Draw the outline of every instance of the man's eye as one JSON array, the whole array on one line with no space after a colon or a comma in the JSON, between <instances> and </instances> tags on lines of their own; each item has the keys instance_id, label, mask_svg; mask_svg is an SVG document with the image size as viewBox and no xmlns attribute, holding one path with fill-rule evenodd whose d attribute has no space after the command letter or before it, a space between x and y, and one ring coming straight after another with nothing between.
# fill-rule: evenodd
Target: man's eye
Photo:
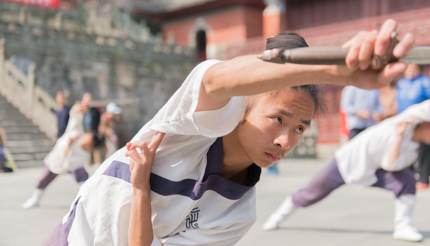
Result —
<instances>
[{"instance_id":1,"label":"man's eye","mask_svg":"<svg viewBox=\"0 0 430 246\"><path fill-rule=\"evenodd\" d=\"M301 126L300 126L296 128L296 132L299 134L302 134L304 132L305 128Z\"/></svg>"},{"instance_id":2,"label":"man's eye","mask_svg":"<svg viewBox=\"0 0 430 246\"><path fill-rule=\"evenodd\" d=\"M279 117L276 117L277 122L282 125L283 123L283 122L282 118L278 116Z\"/></svg>"}]
</instances>

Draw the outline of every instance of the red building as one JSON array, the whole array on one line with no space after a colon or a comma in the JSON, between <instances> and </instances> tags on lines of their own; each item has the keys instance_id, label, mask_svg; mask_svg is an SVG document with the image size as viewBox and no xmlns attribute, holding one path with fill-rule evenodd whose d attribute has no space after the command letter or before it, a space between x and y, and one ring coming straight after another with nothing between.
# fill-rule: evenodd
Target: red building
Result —
<instances>
[{"instance_id":1,"label":"red building","mask_svg":"<svg viewBox=\"0 0 430 246\"><path fill-rule=\"evenodd\" d=\"M185 46L192 46L198 49L199 58L228 58L247 53L258 53L264 48L265 38L274 35L282 30L290 30L301 33L311 45L339 45L351 37L359 30L369 30L378 28L383 21L388 18L393 18L400 23L400 32L411 32L416 35L418 44L430 44L430 1L421 0L273 0L150 0L148 1L136 1L134 14L137 18L154 19L160 22L163 37L166 41L175 43ZM339 120L339 100L341 88L326 86L324 96L327 110L317 118L318 138L318 143L338 143L340 139Z\"/></svg>"},{"instance_id":2,"label":"red building","mask_svg":"<svg viewBox=\"0 0 430 246\"><path fill-rule=\"evenodd\" d=\"M45 8L58 9L60 6L60 0L6 0L9 2L17 3L26 5L30 5Z\"/></svg>"}]
</instances>

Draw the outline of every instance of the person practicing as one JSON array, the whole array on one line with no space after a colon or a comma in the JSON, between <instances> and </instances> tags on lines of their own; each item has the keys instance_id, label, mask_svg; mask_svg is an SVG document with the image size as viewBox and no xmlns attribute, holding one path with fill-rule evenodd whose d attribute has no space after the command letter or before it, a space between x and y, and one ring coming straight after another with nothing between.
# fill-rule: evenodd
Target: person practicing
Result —
<instances>
[{"instance_id":1,"label":"person practicing","mask_svg":"<svg viewBox=\"0 0 430 246\"><path fill-rule=\"evenodd\" d=\"M334 158L304 187L298 190L288 197L263 225L263 229L268 230L277 229L282 222L297 209L307 207L316 203L323 199L333 191L345 184L359 185L383 188L392 191L396 198L394 234L393 238L411 241L420 241L424 238L411 224L415 201L415 186L414 173L411 167L418 157L419 143L430 143L430 99L422 103L412 106L397 116L385 120L377 125L369 128L356 137L337 151Z\"/></svg>"},{"instance_id":2,"label":"person practicing","mask_svg":"<svg viewBox=\"0 0 430 246\"><path fill-rule=\"evenodd\" d=\"M118 146L118 136L115 131L115 125L118 124L121 112L122 112L121 108L116 104L111 102L106 105L106 110L101 116L100 125L98 131L104 140L104 155L102 156L108 157L112 155L120 146Z\"/></svg>"},{"instance_id":3,"label":"person practicing","mask_svg":"<svg viewBox=\"0 0 430 246\"><path fill-rule=\"evenodd\" d=\"M69 116L70 111L70 107L66 103L66 96L64 92L65 91L59 91L56 93L56 97L57 109L53 112L55 112L57 120L57 138L60 138L64 133L68 124L69 119L70 115Z\"/></svg>"},{"instance_id":4,"label":"person practicing","mask_svg":"<svg viewBox=\"0 0 430 246\"><path fill-rule=\"evenodd\" d=\"M256 214L255 184L259 181L261 169L277 161L295 145L309 125L319 103L315 84L327 84L344 85L348 83L367 88L379 87L403 73L405 65L398 63L389 64L381 70L372 70L369 66L371 57L391 53L388 48L390 37L397 27L397 23L391 19L384 23L379 32L364 32L356 36L348 43L351 48L346 60L347 66L327 65L314 66L308 65L282 64L264 61L257 55L247 55L225 61L211 60L202 62L193 69L180 87L154 117L137 134L127 146L106 159L93 176L82 186L67 215L48 240L47 245L233 245L244 236L255 220ZM296 34L284 33L268 40L266 49L276 60L280 50L307 46L305 40ZM407 53L413 44L413 36L407 33L395 47L393 53L397 58ZM156 148L156 157L151 165L144 161L147 152L154 153ZM135 181L139 169L142 173L143 179Z\"/></svg>"},{"instance_id":5,"label":"person practicing","mask_svg":"<svg viewBox=\"0 0 430 246\"><path fill-rule=\"evenodd\" d=\"M45 168L44 173L37 184L36 188L30 198L25 201L21 206L26 209L38 206L41 198L48 185L60 174L69 173L73 173L75 179L78 183L82 183L88 178L88 174L84 167L84 165L88 163L90 158L89 151L91 149L92 141L92 134L88 133L84 133L83 126L83 114L87 111L91 101L91 95L86 92L83 96L81 101L73 106L70 112L70 117L65 132L56 142L52 150L44 159Z\"/></svg>"},{"instance_id":6,"label":"person practicing","mask_svg":"<svg viewBox=\"0 0 430 246\"><path fill-rule=\"evenodd\" d=\"M367 90L359 88L352 86L346 86L343 90L341 96L341 110L346 113L346 120L348 127L349 135L349 139L352 139L367 128L377 123L380 114L382 110L379 99L379 93L377 89L371 90Z\"/></svg>"},{"instance_id":7,"label":"person practicing","mask_svg":"<svg viewBox=\"0 0 430 246\"><path fill-rule=\"evenodd\" d=\"M8 166L8 164L10 161L9 159L8 161L7 149L6 151L5 145L7 140L5 131L4 129L0 127L0 172L2 172L9 173L14 171L13 166L12 167Z\"/></svg>"},{"instance_id":8,"label":"person practicing","mask_svg":"<svg viewBox=\"0 0 430 246\"><path fill-rule=\"evenodd\" d=\"M397 83L397 96L398 112L402 112L410 106L421 102L430 98L430 77L426 76L423 72L423 68L416 64L409 64L406 69L404 73L404 77L400 79ZM423 190L428 189L429 185L430 165L430 145L424 144L420 145L419 155L417 163L417 172L419 175L417 182L417 190Z\"/></svg>"}]
</instances>

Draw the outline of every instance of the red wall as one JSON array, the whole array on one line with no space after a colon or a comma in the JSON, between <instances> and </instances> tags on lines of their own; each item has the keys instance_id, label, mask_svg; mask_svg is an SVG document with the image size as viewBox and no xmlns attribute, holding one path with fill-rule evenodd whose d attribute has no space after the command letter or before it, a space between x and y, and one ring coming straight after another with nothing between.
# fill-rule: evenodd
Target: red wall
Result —
<instances>
[{"instance_id":1,"label":"red wall","mask_svg":"<svg viewBox=\"0 0 430 246\"><path fill-rule=\"evenodd\" d=\"M386 18L393 18L398 21L400 34L407 32L415 33L417 45L430 45L430 1L416 0L405 1L401 0L365 0L361 1L351 0L311 0L307 1L295 0L287 0L287 29L296 31L306 38L310 45L340 45L361 30L370 30L378 28ZM226 59L240 55L261 52L264 48L265 41L262 35L262 10L242 7L236 7L227 9L200 14L209 26L208 39L208 45L216 44L223 48L222 53L218 53L217 57ZM341 87L324 87L323 99L327 110L317 116L318 138L318 143L337 143L340 139L340 130L339 107ZM189 45L189 34L192 30L197 17L193 16L167 23L164 28L164 35L169 32L175 33L177 43L185 46Z\"/></svg>"},{"instance_id":2,"label":"red wall","mask_svg":"<svg viewBox=\"0 0 430 246\"><path fill-rule=\"evenodd\" d=\"M287 27L290 29L300 29L325 25L330 24L337 24L342 22L391 14L396 14L405 11L414 11L430 7L430 1L420 0L309 0L305 1L299 0L287 0L287 11L292 10L287 15Z\"/></svg>"},{"instance_id":3,"label":"red wall","mask_svg":"<svg viewBox=\"0 0 430 246\"><path fill-rule=\"evenodd\" d=\"M245 42L248 38L262 36L262 17L261 10L249 7L243 7L239 6L220 11L213 11L206 13L201 13L198 17L203 18L208 27L207 37L208 39L208 45L215 44L223 44L233 42ZM174 33L176 43L183 46L188 46L191 44L190 35L194 30L198 16L190 16L190 17L172 20L163 24L163 35L165 39L169 36L169 33Z\"/></svg>"},{"instance_id":4,"label":"red wall","mask_svg":"<svg viewBox=\"0 0 430 246\"><path fill-rule=\"evenodd\" d=\"M48 8L52 8L56 9L60 7L60 0L8 0L6 1L17 3L28 5L33 5L39 7Z\"/></svg>"}]
</instances>

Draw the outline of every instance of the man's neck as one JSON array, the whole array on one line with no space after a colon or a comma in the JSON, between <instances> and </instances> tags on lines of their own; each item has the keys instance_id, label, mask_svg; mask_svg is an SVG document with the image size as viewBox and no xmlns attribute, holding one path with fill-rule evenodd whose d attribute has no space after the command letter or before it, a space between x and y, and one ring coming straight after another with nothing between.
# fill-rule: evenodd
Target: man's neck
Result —
<instances>
[{"instance_id":1,"label":"man's neck","mask_svg":"<svg viewBox=\"0 0 430 246\"><path fill-rule=\"evenodd\" d=\"M231 133L223 137L223 147L224 153L223 166L222 173L224 177L229 178L233 177L237 175L245 170L252 164L252 160L248 156L244 150L238 139L237 131L236 130Z\"/></svg>"}]
</instances>

